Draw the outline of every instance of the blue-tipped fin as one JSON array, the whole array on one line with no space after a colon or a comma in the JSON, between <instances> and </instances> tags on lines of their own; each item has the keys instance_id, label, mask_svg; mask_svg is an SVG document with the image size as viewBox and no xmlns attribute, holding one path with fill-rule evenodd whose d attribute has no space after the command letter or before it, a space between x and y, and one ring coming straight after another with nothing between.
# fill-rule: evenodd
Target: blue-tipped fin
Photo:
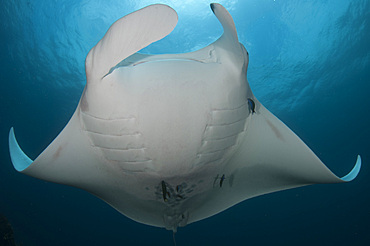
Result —
<instances>
[{"instance_id":1,"label":"blue-tipped fin","mask_svg":"<svg viewBox=\"0 0 370 246\"><path fill-rule=\"evenodd\" d=\"M356 178L361 168L361 159L360 155L358 155L356 163L352 170L346 175L340 179L342 180L346 182L347 182L351 181Z\"/></svg>"},{"instance_id":2,"label":"blue-tipped fin","mask_svg":"<svg viewBox=\"0 0 370 246\"><path fill-rule=\"evenodd\" d=\"M9 135L9 149L10 155L13 165L16 170L20 172L27 168L33 161L24 153L18 144L17 140L16 140L13 126L10 130Z\"/></svg>"}]
</instances>

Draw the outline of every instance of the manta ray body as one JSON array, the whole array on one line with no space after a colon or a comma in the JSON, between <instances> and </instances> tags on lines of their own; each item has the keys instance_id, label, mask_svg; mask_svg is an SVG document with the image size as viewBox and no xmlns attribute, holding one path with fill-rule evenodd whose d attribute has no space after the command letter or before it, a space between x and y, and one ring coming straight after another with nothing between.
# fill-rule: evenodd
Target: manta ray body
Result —
<instances>
[{"instance_id":1,"label":"manta ray body","mask_svg":"<svg viewBox=\"0 0 370 246\"><path fill-rule=\"evenodd\" d=\"M267 193L311 184L347 182L355 178L360 169L361 161L359 155L355 166L349 174L341 178L333 174L305 144L285 125L271 113L254 97L246 77L249 55L243 45L239 43L235 26L232 18L225 8L218 4L211 4L211 8L223 27L224 33L217 41L198 51L182 54L149 55L136 52L150 44L168 35L177 24L177 13L167 5L156 4L143 8L120 19L111 26L103 38L89 53L86 59L86 69L87 83L75 112L67 125L54 141L33 161L19 148L12 128L9 135L9 146L12 163L17 171L40 179L81 188L102 199L123 214L135 221L176 231L178 227L212 216L244 200Z\"/></svg>"}]
</instances>

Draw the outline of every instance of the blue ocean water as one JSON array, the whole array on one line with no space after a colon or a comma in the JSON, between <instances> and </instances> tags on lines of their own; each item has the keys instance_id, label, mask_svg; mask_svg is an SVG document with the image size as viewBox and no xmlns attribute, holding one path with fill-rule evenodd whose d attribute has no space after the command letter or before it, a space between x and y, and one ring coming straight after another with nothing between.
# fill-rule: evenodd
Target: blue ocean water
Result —
<instances>
[{"instance_id":1,"label":"blue ocean water","mask_svg":"<svg viewBox=\"0 0 370 246\"><path fill-rule=\"evenodd\" d=\"M370 157L370 1L366 0L306 0L225 0L220 2L229 10L234 19L240 39L250 53L248 80L256 97L305 141L332 171L341 176L351 169L357 154L362 154L363 166L358 178L349 184L317 185L270 194L245 201L211 218L180 228L176 235L177 245L370 245L370 197L369 167ZM8 152L8 132L11 126L15 127L19 143L31 158L35 158L58 134L68 121L75 109L85 84L84 60L88 52L102 37L111 24L120 17L155 2L167 3L178 12L179 22L172 34L142 50L147 53L180 53L196 50L216 40L222 33L222 28L210 10L208 0L169 1L75 0L19 0L2 2L0 9L1 59L0 70L0 213L6 215L13 227L17 242L24 246L67 245L173 245L171 232L137 223L121 215L104 202L81 190L39 180L17 173L12 166Z\"/></svg>"}]
</instances>

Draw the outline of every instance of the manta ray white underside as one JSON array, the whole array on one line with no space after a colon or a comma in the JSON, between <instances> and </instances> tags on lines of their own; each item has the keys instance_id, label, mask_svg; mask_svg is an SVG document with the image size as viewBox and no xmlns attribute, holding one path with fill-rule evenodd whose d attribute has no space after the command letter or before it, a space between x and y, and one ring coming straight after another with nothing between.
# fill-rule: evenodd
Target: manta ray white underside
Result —
<instances>
[{"instance_id":1,"label":"manta ray white underside","mask_svg":"<svg viewBox=\"0 0 370 246\"><path fill-rule=\"evenodd\" d=\"M311 184L345 182L354 179L360 170L361 160L359 155L354 169L343 178L339 178L330 171L308 147L285 125L266 109L253 95L246 78L249 55L243 45L239 43L235 26L232 18L225 8L218 4L211 4L211 8L223 27L224 33L217 41L198 51L184 54L147 55L136 52L169 34L177 24L177 13L167 5L156 4L143 8L120 19L111 26L103 38L89 53L86 59L87 84L74 115L59 136L33 161L24 154L16 141L13 128L10 130L9 141L10 154L15 169L22 173L45 180L77 187L85 190L105 201L121 213L138 222L175 231L179 227L212 216L244 200L267 193Z\"/></svg>"}]
</instances>

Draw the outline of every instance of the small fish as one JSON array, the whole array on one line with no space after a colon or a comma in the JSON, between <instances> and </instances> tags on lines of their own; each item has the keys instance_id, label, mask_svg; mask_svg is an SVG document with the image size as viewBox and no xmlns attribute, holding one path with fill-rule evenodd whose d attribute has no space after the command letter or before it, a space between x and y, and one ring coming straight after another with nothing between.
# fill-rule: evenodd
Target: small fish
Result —
<instances>
[{"instance_id":1,"label":"small fish","mask_svg":"<svg viewBox=\"0 0 370 246\"><path fill-rule=\"evenodd\" d=\"M248 100L249 112L253 113L251 114L255 113L255 102L250 98L246 99Z\"/></svg>"},{"instance_id":2,"label":"small fish","mask_svg":"<svg viewBox=\"0 0 370 246\"><path fill-rule=\"evenodd\" d=\"M167 189L165 181L162 180L161 183L162 187L162 191L163 199L166 203L168 200L166 196L167 195L168 195Z\"/></svg>"},{"instance_id":3,"label":"small fish","mask_svg":"<svg viewBox=\"0 0 370 246\"><path fill-rule=\"evenodd\" d=\"M225 179L225 175L224 173L220 179L220 187L222 187L223 183L223 182Z\"/></svg>"}]
</instances>

